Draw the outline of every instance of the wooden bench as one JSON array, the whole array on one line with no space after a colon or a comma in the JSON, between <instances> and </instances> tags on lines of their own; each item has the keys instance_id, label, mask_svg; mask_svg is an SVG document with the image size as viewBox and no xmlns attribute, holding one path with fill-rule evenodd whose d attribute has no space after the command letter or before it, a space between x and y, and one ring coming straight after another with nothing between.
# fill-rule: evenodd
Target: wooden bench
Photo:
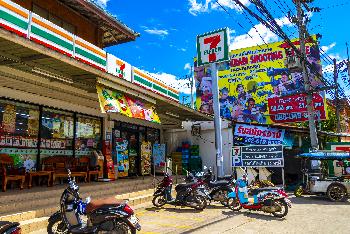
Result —
<instances>
[{"instance_id":1,"label":"wooden bench","mask_svg":"<svg viewBox=\"0 0 350 234\"><path fill-rule=\"evenodd\" d=\"M52 171L52 183L54 183L56 178L68 178L68 173L67 169L71 169L71 176L74 177L82 177L86 183L88 174L86 170L85 171L81 170L78 166L77 159L71 157L61 156L52 156L50 157L44 158L42 161L42 169L45 171Z\"/></svg>"},{"instance_id":2,"label":"wooden bench","mask_svg":"<svg viewBox=\"0 0 350 234\"><path fill-rule=\"evenodd\" d=\"M19 186L22 191L24 185L25 179L25 169L23 168L15 168L13 158L9 156L6 154L0 154L0 174L2 178L2 192L6 192L7 183L13 181L19 181Z\"/></svg>"}]
</instances>

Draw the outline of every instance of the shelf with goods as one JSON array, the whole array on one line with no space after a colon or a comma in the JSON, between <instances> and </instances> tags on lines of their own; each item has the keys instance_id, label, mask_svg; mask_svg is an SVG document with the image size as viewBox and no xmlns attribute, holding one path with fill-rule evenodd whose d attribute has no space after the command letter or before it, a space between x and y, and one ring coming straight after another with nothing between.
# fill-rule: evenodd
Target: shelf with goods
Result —
<instances>
[{"instance_id":1,"label":"shelf with goods","mask_svg":"<svg viewBox=\"0 0 350 234\"><path fill-rule=\"evenodd\" d=\"M186 171L189 171L190 167L189 169L190 152L190 144L186 142L183 142L182 145L182 168L183 174L186 174Z\"/></svg>"},{"instance_id":2,"label":"shelf with goods","mask_svg":"<svg viewBox=\"0 0 350 234\"><path fill-rule=\"evenodd\" d=\"M172 168L173 172L176 172L178 174L182 174L182 153L181 151L179 152L174 152L171 154L172 160ZM175 170L177 169L177 171ZM177 165L177 168L176 167Z\"/></svg>"}]
</instances>

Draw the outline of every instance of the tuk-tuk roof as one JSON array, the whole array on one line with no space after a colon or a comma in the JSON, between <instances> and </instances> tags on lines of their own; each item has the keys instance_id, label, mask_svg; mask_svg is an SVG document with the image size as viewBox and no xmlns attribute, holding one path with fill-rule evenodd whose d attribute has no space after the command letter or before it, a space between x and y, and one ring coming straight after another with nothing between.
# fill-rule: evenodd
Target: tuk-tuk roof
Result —
<instances>
[{"instance_id":1,"label":"tuk-tuk roof","mask_svg":"<svg viewBox=\"0 0 350 234\"><path fill-rule=\"evenodd\" d=\"M318 151L316 152L304 153L297 155L297 157L306 158L316 160L339 160L350 159L350 152L336 151Z\"/></svg>"}]
</instances>

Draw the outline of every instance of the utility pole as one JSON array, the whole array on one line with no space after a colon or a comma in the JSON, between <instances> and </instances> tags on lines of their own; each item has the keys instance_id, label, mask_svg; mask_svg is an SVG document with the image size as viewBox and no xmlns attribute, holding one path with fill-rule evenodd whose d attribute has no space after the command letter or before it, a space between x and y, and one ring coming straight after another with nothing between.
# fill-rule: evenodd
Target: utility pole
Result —
<instances>
[{"instance_id":1,"label":"utility pole","mask_svg":"<svg viewBox=\"0 0 350 234\"><path fill-rule=\"evenodd\" d=\"M194 78L193 67L191 64L191 72L189 80L190 78L191 91L191 95L190 93L191 97L191 108L194 109L194 103L193 92Z\"/></svg>"},{"instance_id":2,"label":"utility pole","mask_svg":"<svg viewBox=\"0 0 350 234\"><path fill-rule=\"evenodd\" d=\"M340 114L340 107L338 91L338 76L337 65L337 61L334 57L333 61L334 65L334 75L335 93L335 101L336 111L337 129L337 133L340 133L341 131ZM338 138L338 142L341 142L341 139L339 135Z\"/></svg>"},{"instance_id":3,"label":"utility pole","mask_svg":"<svg viewBox=\"0 0 350 234\"><path fill-rule=\"evenodd\" d=\"M300 58L303 71L303 76L305 92L307 93L306 99L307 103L307 109L308 113L309 125L311 144L311 149L314 151L319 149L315 119L314 109L313 102L313 93L311 89L311 86L308 74L308 71L306 67L306 59L305 38L305 34L306 28L304 24L303 17L303 12L301 6L301 1L303 0L295 0L296 5L298 22L297 21L299 32L300 48L301 56Z\"/></svg>"}]
</instances>

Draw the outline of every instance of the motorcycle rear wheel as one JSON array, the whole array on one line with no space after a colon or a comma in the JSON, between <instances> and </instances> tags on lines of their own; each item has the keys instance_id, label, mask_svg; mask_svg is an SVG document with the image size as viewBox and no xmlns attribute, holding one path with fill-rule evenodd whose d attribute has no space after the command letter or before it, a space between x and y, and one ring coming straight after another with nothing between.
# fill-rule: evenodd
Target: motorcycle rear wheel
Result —
<instances>
[{"instance_id":1,"label":"motorcycle rear wheel","mask_svg":"<svg viewBox=\"0 0 350 234\"><path fill-rule=\"evenodd\" d=\"M282 218L286 216L288 212L288 207L287 203L283 200L276 200L275 202L275 206L276 205L280 206L281 210L281 211L271 213L276 217L281 218Z\"/></svg>"},{"instance_id":2,"label":"motorcycle rear wheel","mask_svg":"<svg viewBox=\"0 0 350 234\"><path fill-rule=\"evenodd\" d=\"M48 224L47 229L47 233L50 234L68 234L68 231L65 225L62 221L61 216L57 215L53 217Z\"/></svg>"},{"instance_id":3,"label":"motorcycle rear wheel","mask_svg":"<svg viewBox=\"0 0 350 234\"><path fill-rule=\"evenodd\" d=\"M166 198L162 195L156 195L158 196L154 196L152 200L153 205L156 207L161 207L165 205L167 201L166 202Z\"/></svg>"},{"instance_id":4,"label":"motorcycle rear wheel","mask_svg":"<svg viewBox=\"0 0 350 234\"><path fill-rule=\"evenodd\" d=\"M136 234L136 230L129 225L126 221L122 220L116 220L115 222L115 226L113 230L106 233L110 234Z\"/></svg>"},{"instance_id":5,"label":"motorcycle rear wheel","mask_svg":"<svg viewBox=\"0 0 350 234\"><path fill-rule=\"evenodd\" d=\"M236 198L229 198L227 202L229 208L234 211L238 211L242 209L242 207L238 199Z\"/></svg>"}]
</instances>

